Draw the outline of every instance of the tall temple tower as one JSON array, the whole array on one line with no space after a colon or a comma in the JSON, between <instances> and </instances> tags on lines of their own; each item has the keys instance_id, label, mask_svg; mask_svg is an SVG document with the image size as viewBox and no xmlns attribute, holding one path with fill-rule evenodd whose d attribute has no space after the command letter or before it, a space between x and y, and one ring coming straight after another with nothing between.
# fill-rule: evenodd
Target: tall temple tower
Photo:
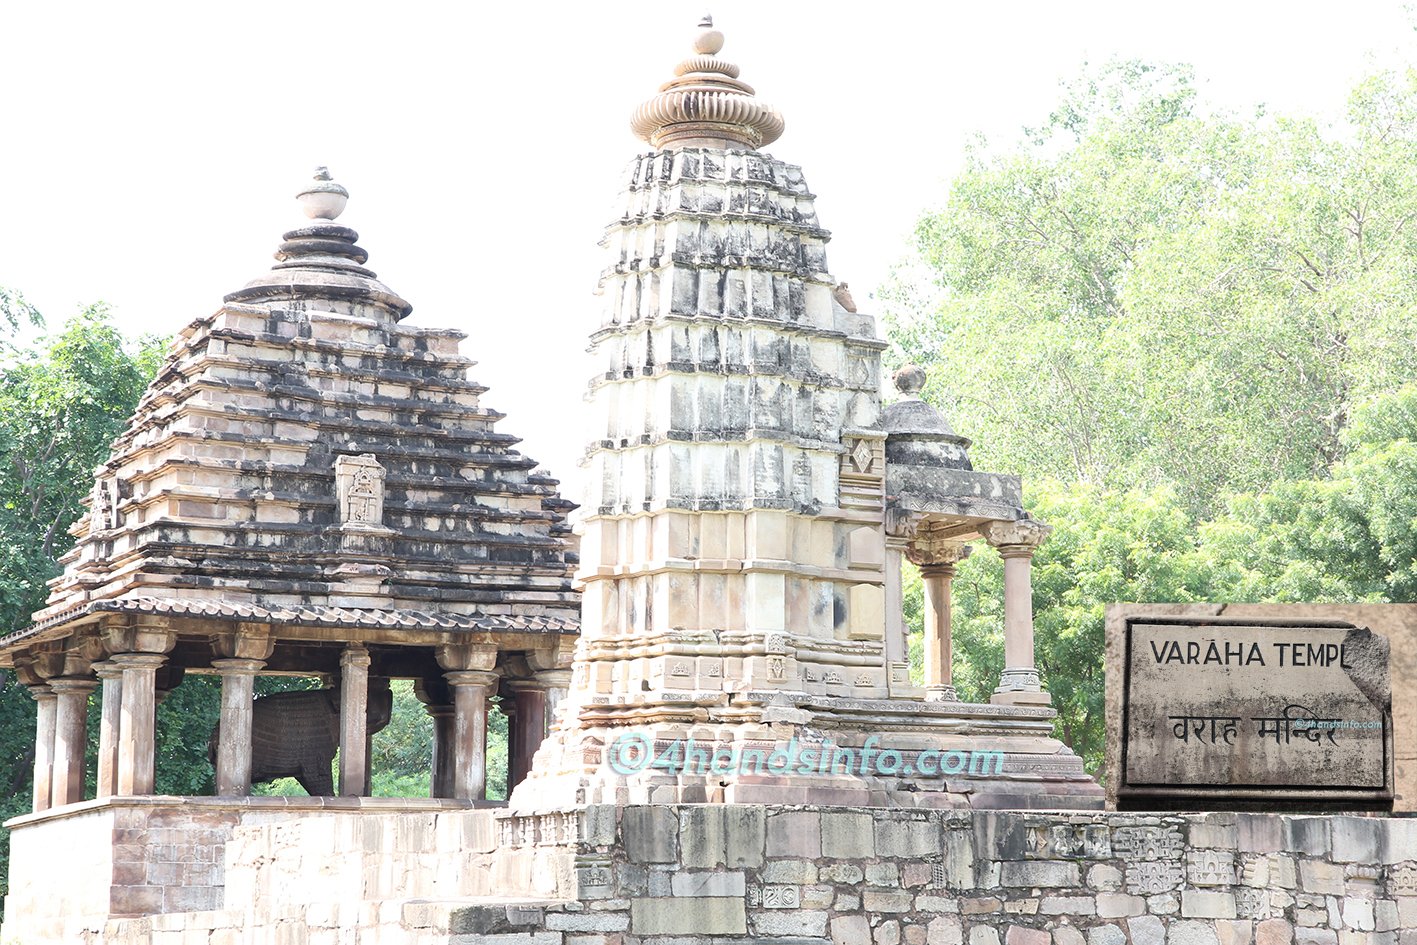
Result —
<instances>
[{"instance_id":1,"label":"tall temple tower","mask_svg":"<svg viewBox=\"0 0 1417 945\"><path fill-rule=\"evenodd\" d=\"M631 119L632 131L654 149L632 160L606 236L599 325L591 333L586 495L580 509L582 622L570 693L530 776L512 796L514 810L546 809L575 803L748 802L1007 806L1025 793L1052 806L1100 806L1101 794L1076 756L1050 736L1053 711L1033 669L1027 556L1048 531L1021 510L1018 478L973 472L962 439L919 397L910 371L900 383L907 400L895 438L881 406L881 341L872 316L857 312L849 292L827 272L825 231L801 170L758 150L781 136L785 122L719 54L725 38L704 18L689 57ZM961 704L949 685L948 577L956 560L993 527L1011 556L1009 670L993 705ZM933 626L928 690L910 685L900 613L901 556L927 567ZM916 773L921 752L994 751L993 767L932 776Z\"/></svg>"}]
</instances>

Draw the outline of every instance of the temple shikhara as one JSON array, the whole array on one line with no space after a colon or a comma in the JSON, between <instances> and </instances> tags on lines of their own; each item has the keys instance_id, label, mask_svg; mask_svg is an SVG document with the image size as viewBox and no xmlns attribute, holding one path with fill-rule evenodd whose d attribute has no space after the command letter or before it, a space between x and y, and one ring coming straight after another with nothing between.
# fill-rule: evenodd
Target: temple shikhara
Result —
<instances>
[{"instance_id":1,"label":"temple shikhara","mask_svg":"<svg viewBox=\"0 0 1417 945\"><path fill-rule=\"evenodd\" d=\"M825 230L803 172L766 151L787 126L721 54L725 38L706 18L670 78L632 114L631 132L649 146L629 163L604 240L603 277L585 309L591 356L580 493L567 499L499 424L459 347L462 332L404 325L412 306L371 272L355 231L339 222L350 194L322 168L297 197L306 222L285 233L273 267L182 331L96 481L62 574L29 628L0 640L0 665L10 667L38 702L33 814L15 820L4 941L131 945L336 942L615 945L750 942L901 945L1082 945L1076 925L1128 923L1093 945L1162 943L1141 933L1193 916L1154 902L1194 885L1263 921L1256 897L1244 897L1235 826L1103 812L1104 792L1052 730L1055 713L1035 665L1030 559L1052 530L1024 511L1019 476L974 470L964 438L921 395L927 376L913 365L888 374L878 325L827 267ZM969 553L1003 557L1005 666L988 703L962 702L951 679L951 579ZM154 795L155 708L186 676L221 677L221 721L212 738L216 797ZM411 680L436 732L431 798L370 798L370 737L389 721L392 680ZM894 763L788 769L657 764L685 744L741 759L800 749L892 750ZM486 800L488 710L495 697L511 719L509 802ZM912 675L902 608L902 568L919 567L925 590L923 674ZM315 677L322 687L254 697L257 676ZM250 797L253 782L296 776L311 797ZM1076 915L1038 907L1039 892L1092 902ZM91 696L100 731L96 761L86 755ZM1216 857L1196 875L1187 872L1197 849ZM84 794L88 763L96 766L96 796ZM923 756L965 759L930 771Z\"/></svg>"}]
</instances>

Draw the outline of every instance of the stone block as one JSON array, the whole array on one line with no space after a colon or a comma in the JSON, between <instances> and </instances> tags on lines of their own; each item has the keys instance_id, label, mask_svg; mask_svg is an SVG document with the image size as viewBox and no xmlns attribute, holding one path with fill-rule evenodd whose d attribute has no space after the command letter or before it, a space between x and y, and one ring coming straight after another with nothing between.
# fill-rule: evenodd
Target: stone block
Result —
<instances>
[{"instance_id":1,"label":"stone block","mask_svg":"<svg viewBox=\"0 0 1417 945\"><path fill-rule=\"evenodd\" d=\"M902 865L900 872L900 883L907 888L918 888L931 884L933 871L931 864L920 862L910 862Z\"/></svg>"},{"instance_id":2,"label":"stone block","mask_svg":"<svg viewBox=\"0 0 1417 945\"><path fill-rule=\"evenodd\" d=\"M927 945L963 945L963 927L959 918L952 916L940 916L930 921L927 926Z\"/></svg>"},{"instance_id":3,"label":"stone block","mask_svg":"<svg viewBox=\"0 0 1417 945\"><path fill-rule=\"evenodd\" d=\"M1007 887L1036 887L1040 888L1077 886L1080 881L1078 864L1066 861L1007 861L1002 863L1000 884Z\"/></svg>"},{"instance_id":4,"label":"stone block","mask_svg":"<svg viewBox=\"0 0 1417 945\"><path fill-rule=\"evenodd\" d=\"M1004 940L1005 945L1050 945L1051 937L1047 931L1033 929L1015 925L1009 925L1005 931ZM932 941L931 945L936 945Z\"/></svg>"},{"instance_id":5,"label":"stone block","mask_svg":"<svg viewBox=\"0 0 1417 945\"><path fill-rule=\"evenodd\" d=\"M1208 922L1198 921L1173 921L1168 931L1167 945L1219 945L1218 936L1212 924Z\"/></svg>"},{"instance_id":6,"label":"stone block","mask_svg":"<svg viewBox=\"0 0 1417 945\"><path fill-rule=\"evenodd\" d=\"M1220 919L1215 922L1216 933L1222 945L1252 945L1253 923L1249 920L1232 920Z\"/></svg>"},{"instance_id":7,"label":"stone block","mask_svg":"<svg viewBox=\"0 0 1417 945\"><path fill-rule=\"evenodd\" d=\"M814 863L804 860L779 860L769 862L763 869L761 875L764 882L773 883L808 884L818 882L818 868Z\"/></svg>"},{"instance_id":8,"label":"stone block","mask_svg":"<svg viewBox=\"0 0 1417 945\"><path fill-rule=\"evenodd\" d=\"M1127 919L1127 928L1133 945L1165 945L1165 928L1161 920L1153 916L1139 916Z\"/></svg>"},{"instance_id":9,"label":"stone block","mask_svg":"<svg viewBox=\"0 0 1417 945\"><path fill-rule=\"evenodd\" d=\"M841 885L853 885L863 882L864 874L860 868L854 865L845 863L834 863L820 868L819 873L820 881Z\"/></svg>"},{"instance_id":10,"label":"stone block","mask_svg":"<svg viewBox=\"0 0 1417 945\"><path fill-rule=\"evenodd\" d=\"M1038 912L1045 915L1060 915L1091 916L1097 914L1097 901L1090 897L1070 896L1051 896L1042 898L1038 904Z\"/></svg>"},{"instance_id":11,"label":"stone block","mask_svg":"<svg viewBox=\"0 0 1417 945\"><path fill-rule=\"evenodd\" d=\"M820 817L821 823L821 850L824 857L834 859L865 859L875 856L873 816L869 814L823 812Z\"/></svg>"},{"instance_id":12,"label":"stone block","mask_svg":"<svg viewBox=\"0 0 1417 945\"><path fill-rule=\"evenodd\" d=\"M1290 922L1282 918L1274 918L1261 921L1257 924L1255 932L1255 945L1292 945L1294 936L1294 929Z\"/></svg>"},{"instance_id":13,"label":"stone block","mask_svg":"<svg viewBox=\"0 0 1417 945\"><path fill-rule=\"evenodd\" d=\"M740 872L709 872L680 871L670 874L670 888L673 896L694 897L724 897L735 896L740 897L746 895L746 886L744 874Z\"/></svg>"},{"instance_id":14,"label":"stone block","mask_svg":"<svg viewBox=\"0 0 1417 945\"><path fill-rule=\"evenodd\" d=\"M1346 890L1343 867L1321 861L1305 859L1299 862L1300 887L1304 892L1326 895L1342 896Z\"/></svg>"},{"instance_id":15,"label":"stone block","mask_svg":"<svg viewBox=\"0 0 1417 945\"><path fill-rule=\"evenodd\" d=\"M767 817L766 855L769 859L780 857L803 859L815 859L821 856L821 833L819 813L814 811L786 811Z\"/></svg>"},{"instance_id":16,"label":"stone block","mask_svg":"<svg viewBox=\"0 0 1417 945\"><path fill-rule=\"evenodd\" d=\"M1187 889L1182 892L1181 903L1181 915L1187 918L1223 918L1232 919L1237 916L1236 901L1233 893Z\"/></svg>"},{"instance_id":17,"label":"stone block","mask_svg":"<svg viewBox=\"0 0 1417 945\"><path fill-rule=\"evenodd\" d=\"M631 807L624 810L622 816L622 834L627 856L633 863L672 863L678 861L678 843L679 821L673 809L658 807Z\"/></svg>"},{"instance_id":18,"label":"stone block","mask_svg":"<svg viewBox=\"0 0 1417 945\"><path fill-rule=\"evenodd\" d=\"M1218 815L1212 815L1211 820L1191 822L1188 832L1189 846L1194 848L1205 849L1235 850L1238 844L1238 833L1236 824L1217 822Z\"/></svg>"},{"instance_id":19,"label":"stone block","mask_svg":"<svg viewBox=\"0 0 1417 945\"><path fill-rule=\"evenodd\" d=\"M1331 816L1292 817L1284 822L1288 827L1285 846L1286 850L1307 856L1316 857L1328 856L1331 850L1330 833Z\"/></svg>"},{"instance_id":20,"label":"stone block","mask_svg":"<svg viewBox=\"0 0 1417 945\"><path fill-rule=\"evenodd\" d=\"M1095 890L1111 892L1121 889L1123 879L1122 872L1117 868L1109 864L1096 864L1089 869L1087 875L1088 886Z\"/></svg>"},{"instance_id":21,"label":"stone block","mask_svg":"<svg viewBox=\"0 0 1417 945\"><path fill-rule=\"evenodd\" d=\"M899 889L867 887L863 892L862 897L863 908L867 912L890 913L903 913L912 911L914 897L909 891Z\"/></svg>"},{"instance_id":22,"label":"stone block","mask_svg":"<svg viewBox=\"0 0 1417 945\"><path fill-rule=\"evenodd\" d=\"M1379 932L1391 931L1399 928L1399 919L1396 901L1390 900L1378 900L1374 903L1375 925L1375 930Z\"/></svg>"},{"instance_id":23,"label":"stone block","mask_svg":"<svg viewBox=\"0 0 1417 945\"><path fill-rule=\"evenodd\" d=\"M865 869L865 880L867 884L877 886L893 886L899 884L899 868L894 862L868 864Z\"/></svg>"},{"instance_id":24,"label":"stone block","mask_svg":"<svg viewBox=\"0 0 1417 945\"><path fill-rule=\"evenodd\" d=\"M928 857L938 855L941 850L941 831L939 825L930 821L908 821L886 818L875 823L875 855L882 857Z\"/></svg>"},{"instance_id":25,"label":"stone block","mask_svg":"<svg viewBox=\"0 0 1417 945\"><path fill-rule=\"evenodd\" d=\"M1104 918L1117 918L1144 915L1148 909L1144 898L1121 893L1100 893L1096 898L1096 908L1098 916Z\"/></svg>"},{"instance_id":26,"label":"stone block","mask_svg":"<svg viewBox=\"0 0 1417 945\"><path fill-rule=\"evenodd\" d=\"M1332 859L1339 862L1351 862L1370 865L1382 862L1384 848L1386 820L1347 816L1335 816L1330 820Z\"/></svg>"},{"instance_id":27,"label":"stone block","mask_svg":"<svg viewBox=\"0 0 1417 945\"><path fill-rule=\"evenodd\" d=\"M1086 937L1077 927L1070 925L1059 925L1053 931L1053 945L1087 945Z\"/></svg>"},{"instance_id":28,"label":"stone block","mask_svg":"<svg viewBox=\"0 0 1417 945\"><path fill-rule=\"evenodd\" d=\"M1295 945L1338 945L1338 933L1332 929L1314 928L1301 928L1295 928Z\"/></svg>"},{"instance_id":29,"label":"stone block","mask_svg":"<svg viewBox=\"0 0 1417 945\"><path fill-rule=\"evenodd\" d=\"M966 915L972 915L996 913L1002 911L1002 901L996 897L974 897L960 900L960 912Z\"/></svg>"},{"instance_id":30,"label":"stone block","mask_svg":"<svg viewBox=\"0 0 1417 945\"><path fill-rule=\"evenodd\" d=\"M715 897L688 898L683 897L641 899L631 901L630 930L634 935L744 935L747 929L745 903L742 898Z\"/></svg>"},{"instance_id":31,"label":"stone block","mask_svg":"<svg viewBox=\"0 0 1417 945\"><path fill-rule=\"evenodd\" d=\"M1003 900L1003 911L1008 914L1022 914L1033 915L1039 912L1040 899L1033 897Z\"/></svg>"},{"instance_id":32,"label":"stone block","mask_svg":"<svg viewBox=\"0 0 1417 945\"><path fill-rule=\"evenodd\" d=\"M1375 912L1373 899L1350 897L1343 900L1341 910L1342 923L1345 927L1361 931L1375 931Z\"/></svg>"},{"instance_id":33,"label":"stone block","mask_svg":"<svg viewBox=\"0 0 1417 945\"><path fill-rule=\"evenodd\" d=\"M881 923L874 931L873 938L875 945L899 945L901 938L901 928L899 922L892 920L888 920Z\"/></svg>"},{"instance_id":34,"label":"stone block","mask_svg":"<svg viewBox=\"0 0 1417 945\"><path fill-rule=\"evenodd\" d=\"M821 938L826 934L828 913L824 911L798 910L776 910L755 913L752 921L755 931L760 935L776 937L793 936L811 938Z\"/></svg>"},{"instance_id":35,"label":"stone block","mask_svg":"<svg viewBox=\"0 0 1417 945\"><path fill-rule=\"evenodd\" d=\"M870 940L871 931L867 916L859 914L841 915L830 919L830 934L833 945L863 945Z\"/></svg>"},{"instance_id":36,"label":"stone block","mask_svg":"<svg viewBox=\"0 0 1417 945\"><path fill-rule=\"evenodd\" d=\"M545 916L545 928L550 931L591 932L619 932L627 930L629 923L629 916L624 913L572 913L568 914L550 913Z\"/></svg>"},{"instance_id":37,"label":"stone block","mask_svg":"<svg viewBox=\"0 0 1417 945\"><path fill-rule=\"evenodd\" d=\"M1148 911L1155 915L1173 915L1179 912L1180 906L1179 898L1175 895L1170 893L1154 895L1147 898Z\"/></svg>"},{"instance_id":38,"label":"stone block","mask_svg":"<svg viewBox=\"0 0 1417 945\"><path fill-rule=\"evenodd\" d=\"M1001 945L998 931L991 926L981 925L975 925L970 929L969 938L969 945Z\"/></svg>"},{"instance_id":39,"label":"stone block","mask_svg":"<svg viewBox=\"0 0 1417 945\"><path fill-rule=\"evenodd\" d=\"M960 903L956 899L924 894L919 894L915 900L915 908L917 912L930 913L943 913L958 914L960 910Z\"/></svg>"},{"instance_id":40,"label":"stone block","mask_svg":"<svg viewBox=\"0 0 1417 945\"><path fill-rule=\"evenodd\" d=\"M1127 939L1126 935L1119 926L1111 924L1105 924L1089 928L1087 935L1088 945L1127 945Z\"/></svg>"}]
</instances>

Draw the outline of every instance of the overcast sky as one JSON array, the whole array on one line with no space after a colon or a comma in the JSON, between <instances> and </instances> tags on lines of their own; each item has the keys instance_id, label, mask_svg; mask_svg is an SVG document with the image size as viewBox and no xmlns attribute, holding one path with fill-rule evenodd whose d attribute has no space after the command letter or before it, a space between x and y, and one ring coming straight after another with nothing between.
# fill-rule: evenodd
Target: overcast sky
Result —
<instances>
[{"instance_id":1,"label":"overcast sky","mask_svg":"<svg viewBox=\"0 0 1417 945\"><path fill-rule=\"evenodd\" d=\"M56 323L89 301L110 302L124 330L171 334L268 267L282 231L301 222L292 196L322 163L352 192L343 222L359 230L373 270L414 305L415 324L463 329L487 405L509 414L500 429L524 437L523 450L562 478L572 499L582 436L568 429L589 373L582 341L593 326L597 247L624 165L644 145L629 134L627 117L687 53L702 7L673 0L579 4L282 3L8 4L0 13L5 140L0 149L0 285L21 290ZM1275 111L1337 117L1356 78L1411 53L1411 16L1399 2L1056 2L1018 3L782 2L724 0L711 8L727 39L723 54L788 121L773 154L803 167L823 224L833 232L829 268L851 284L860 308L905 251L914 218L939 200L973 133L1007 142L1048 115L1061 80L1111 56L1193 62L1209 101L1246 113L1262 102Z\"/></svg>"}]
</instances>

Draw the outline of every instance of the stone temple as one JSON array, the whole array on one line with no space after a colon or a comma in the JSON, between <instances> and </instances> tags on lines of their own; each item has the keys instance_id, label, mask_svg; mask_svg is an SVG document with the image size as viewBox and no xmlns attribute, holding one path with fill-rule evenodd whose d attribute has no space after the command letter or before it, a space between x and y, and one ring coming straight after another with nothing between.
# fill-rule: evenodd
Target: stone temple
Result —
<instances>
[{"instance_id":1,"label":"stone temple","mask_svg":"<svg viewBox=\"0 0 1417 945\"><path fill-rule=\"evenodd\" d=\"M0 653L38 700L34 813L11 822L12 856L3 941L172 945L254 943L487 943L491 945L1166 945L1413 945L1417 894L1417 821L1248 814L1115 814L1077 756L1052 736L1053 711L1034 664L1029 559L1051 530L1023 511L1019 477L974 471L963 438L920 396L925 374L908 366L893 377L898 399L883 406L883 339L827 268L824 230L802 172L765 152L786 126L720 54L725 38L705 19L673 76L633 114L631 129L652 149L631 160L608 231L592 341L583 497L577 510L496 425L451 331L403 326L411 305L371 273L355 232L338 222L349 194L323 171L298 197L309 222L286 233L275 266L183 331L103 469L47 606ZM1005 669L988 704L963 703L951 683L950 591L955 565L979 544L1005 559ZM221 676L215 797L154 796L154 707L189 673ZM390 680L412 680L436 725L432 798L369 798L369 738L388 718ZM512 714L511 801L485 801L487 701L496 694ZM900 605L903 562L920 567L927 595L924 680L912 681ZM88 698L101 685L96 798L84 796ZM324 689L252 699L259 674L320 676ZM253 780L299 776L311 798L248 797Z\"/></svg>"}]
</instances>

